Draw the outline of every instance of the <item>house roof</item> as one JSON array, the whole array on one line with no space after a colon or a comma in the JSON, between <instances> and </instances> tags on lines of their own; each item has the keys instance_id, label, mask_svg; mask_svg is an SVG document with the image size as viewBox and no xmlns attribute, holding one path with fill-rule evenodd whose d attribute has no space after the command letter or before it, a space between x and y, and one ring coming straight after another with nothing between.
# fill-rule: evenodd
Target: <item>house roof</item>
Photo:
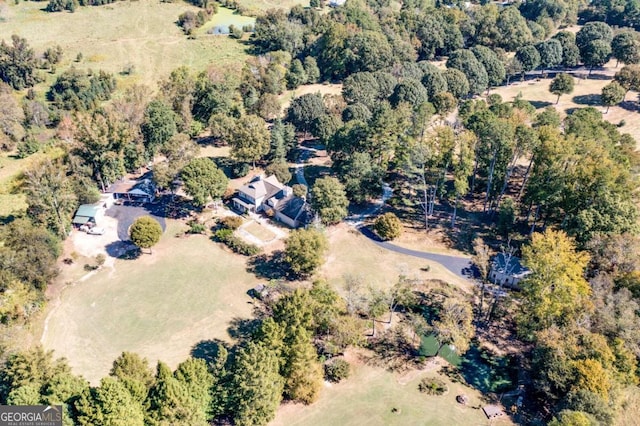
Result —
<instances>
[{"instance_id":1,"label":"house roof","mask_svg":"<svg viewBox=\"0 0 640 426\"><path fill-rule=\"evenodd\" d=\"M260 198L268 199L272 197L282 190L285 185L281 184L274 175L265 178L260 175L258 175L251 180L248 184L239 188L239 192L247 195L256 200Z\"/></svg>"},{"instance_id":2,"label":"house roof","mask_svg":"<svg viewBox=\"0 0 640 426\"><path fill-rule=\"evenodd\" d=\"M125 180L115 183L111 185L107 188L107 192L120 194L124 194L129 193L135 195L153 195L155 191L153 184L150 179L145 179L141 180Z\"/></svg>"},{"instance_id":3,"label":"house roof","mask_svg":"<svg viewBox=\"0 0 640 426\"><path fill-rule=\"evenodd\" d=\"M94 217L96 216L100 208L100 207L95 205L89 204L82 204L78 209L75 216L90 217L88 218Z\"/></svg>"},{"instance_id":4,"label":"house roof","mask_svg":"<svg viewBox=\"0 0 640 426\"><path fill-rule=\"evenodd\" d=\"M497 417L504 416L505 414L501 407L497 405L487 405L483 407L483 410L485 414L489 419Z\"/></svg>"},{"instance_id":5,"label":"house roof","mask_svg":"<svg viewBox=\"0 0 640 426\"><path fill-rule=\"evenodd\" d=\"M519 258L515 256L511 255L506 255L506 257L504 253L498 253L493 260L493 269L498 272L509 275L516 276L522 276L530 273L531 271L529 269L522 265Z\"/></svg>"},{"instance_id":6,"label":"house roof","mask_svg":"<svg viewBox=\"0 0 640 426\"><path fill-rule=\"evenodd\" d=\"M306 203L304 199L300 197L293 196L291 195L280 201L276 209L283 215L295 221L301 213L306 207Z\"/></svg>"}]
</instances>

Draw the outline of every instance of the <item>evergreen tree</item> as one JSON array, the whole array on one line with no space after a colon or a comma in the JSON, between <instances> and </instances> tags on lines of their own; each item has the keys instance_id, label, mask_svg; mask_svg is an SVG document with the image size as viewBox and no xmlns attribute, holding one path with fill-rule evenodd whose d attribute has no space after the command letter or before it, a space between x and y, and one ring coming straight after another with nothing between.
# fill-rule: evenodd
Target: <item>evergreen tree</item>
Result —
<instances>
[{"instance_id":1,"label":"evergreen tree","mask_svg":"<svg viewBox=\"0 0 640 426\"><path fill-rule=\"evenodd\" d=\"M82 426L92 426L96 425L113 426L142 426L144 423L144 413L143 406L138 402L134 400L130 393L122 383L111 377L106 377L101 380L99 387L84 391L80 398L74 404L77 415L77 423Z\"/></svg>"},{"instance_id":2,"label":"evergreen tree","mask_svg":"<svg viewBox=\"0 0 640 426\"><path fill-rule=\"evenodd\" d=\"M274 351L261 344L251 342L238 351L235 360L229 387L230 391L230 405L233 409L234 423L239 426L246 426L265 425L272 420L281 401L285 381L279 373L280 365L278 357Z\"/></svg>"},{"instance_id":3,"label":"evergreen tree","mask_svg":"<svg viewBox=\"0 0 640 426\"><path fill-rule=\"evenodd\" d=\"M286 347L286 363L283 369L283 375L285 379L284 390L284 394L288 399L309 404L316 400L322 385L323 375L322 368L317 358L317 353L311 341L311 337L307 329L300 327L293 327L289 329L290 342Z\"/></svg>"}]
</instances>

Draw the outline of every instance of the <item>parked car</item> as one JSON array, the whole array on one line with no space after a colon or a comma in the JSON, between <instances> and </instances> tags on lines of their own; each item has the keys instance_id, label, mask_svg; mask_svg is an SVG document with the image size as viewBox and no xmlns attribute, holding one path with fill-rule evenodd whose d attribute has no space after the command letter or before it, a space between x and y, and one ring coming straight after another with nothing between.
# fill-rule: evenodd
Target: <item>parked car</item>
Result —
<instances>
[{"instance_id":1,"label":"parked car","mask_svg":"<svg viewBox=\"0 0 640 426\"><path fill-rule=\"evenodd\" d=\"M94 235L103 235L105 231L104 228L98 227L93 227L87 231L87 234Z\"/></svg>"}]
</instances>

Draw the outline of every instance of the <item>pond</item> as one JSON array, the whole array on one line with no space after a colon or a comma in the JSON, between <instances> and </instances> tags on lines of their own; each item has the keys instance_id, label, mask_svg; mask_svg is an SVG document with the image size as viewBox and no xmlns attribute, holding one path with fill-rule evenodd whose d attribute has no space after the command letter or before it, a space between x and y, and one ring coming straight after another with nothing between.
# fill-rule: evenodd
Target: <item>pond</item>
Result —
<instances>
[{"instance_id":1,"label":"pond","mask_svg":"<svg viewBox=\"0 0 640 426\"><path fill-rule=\"evenodd\" d=\"M229 34L229 26L232 25L239 28L248 25L254 26L256 18L252 17L243 16L230 9L222 7L219 7L217 12L210 21L204 24L200 31L207 34L222 35Z\"/></svg>"},{"instance_id":2,"label":"pond","mask_svg":"<svg viewBox=\"0 0 640 426\"><path fill-rule=\"evenodd\" d=\"M460 356L449 345L442 348L439 355L457 368L468 384L484 393L489 392L501 392L515 387L517 380L517 363L515 357L505 356L497 356L486 349L480 348L476 345L472 345L466 353ZM435 356L440 345L434 335L422 336L420 355L428 357Z\"/></svg>"}]
</instances>

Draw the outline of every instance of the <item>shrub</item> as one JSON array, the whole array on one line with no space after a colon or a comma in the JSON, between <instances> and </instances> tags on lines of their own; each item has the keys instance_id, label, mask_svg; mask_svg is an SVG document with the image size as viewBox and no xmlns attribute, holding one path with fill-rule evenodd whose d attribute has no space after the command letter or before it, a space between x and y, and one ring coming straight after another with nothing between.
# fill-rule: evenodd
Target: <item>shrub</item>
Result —
<instances>
[{"instance_id":1,"label":"shrub","mask_svg":"<svg viewBox=\"0 0 640 426\"><path fill-rule=\"evenodd\" d=\"M203 224L199 223L196 221L192 221L189 223L190 229L189 227L188 233L193 234L204 234L206 230L206 228Z\"/></svg>"},{"instance_id":2,"label":"shrub","mask_svg":"<svg viewBox=\"0 0 640 426\"><path fill-rule=\"evenodd\" d=\"M374 225L374 229L381 239L386 240L391 240L399 237L402 233L402 224L395 214L391 213L386 213L376 218Z\"/></svg>"},{"instance_id":3,"label":"shrub","mask_svg":"<svg viewBox=\"0 0 640 426\"><path fill-rule=\"evenodd\" d=\"M233 167L232 169L232 173L234 177L239 178L244 177L249 173L250 169L250 168L249 164L245 163L236 163Z\"/></svg>"},{"instance_id":4,"label":"shrub","mask_svg":"<svg viewBox=\"0 0 640 426\"><path fill-rule=\"evenodd\" d=\"M301 184L294 184L292 187L292 191L294 196L301 197L305 197L307 194L307 188L305 185Z\"/></svg>"},{"instance_id":5,"label":"shrub","mask_svg":"<svg viewBox=\"0 0 640 426\"><path fill-rule=\"evenodd\" d=\"M40 145L36 138L30 135L19 142L17 146L17 154L20 159L25 158L35 153L40 149Z\"/></svg>"},{"instance_id":6,"label":"shrub","mask_svg":"<svg viewBox=\"0 0 640 426\"><path fill-rule=\"evenodd\" d=\"M235 230L239 228L243 223L244 222L242 218L238 216L227 216L219 220L219 224L224 228L232 230Z\"/></svg>"},{"instance_id":7,"label":"shrub","mask_svg":"<svg viewBox=\"0 0 640 426\"><path fill-rule=\"evenodd\" d=\"M429 395L442 395L448 391L448 388L445 383L441 380L437 378L433 378L425 377L420 382L418 386L418 390L423 393L427 393Z\"/></svg>"},{"instance_id":8,"label":"shrub","mask_svg":"<svg viewBox=\"0 0 640 426\"><path fill-rule=\"evenodd\" d=\"M227 228L223 228L216 231L214 236L215 240L223 243L233 251L236 253L247 256L253 256L258 254L262 251L258 246L244 242L244 241L234 235L233 234L233 230Z\"/></svg>"},{"instance_id":9,"label":"shrub","mask_svg":"<svg viewBox=\"0 0 640 426\"><path fill-rule=\"evenodd\" d=\"M337 383L343 380L348 378L350 374L350 364L343 359L336 359L324 365L325 379L331 382Z\"/></svg>"}]
</instances>

